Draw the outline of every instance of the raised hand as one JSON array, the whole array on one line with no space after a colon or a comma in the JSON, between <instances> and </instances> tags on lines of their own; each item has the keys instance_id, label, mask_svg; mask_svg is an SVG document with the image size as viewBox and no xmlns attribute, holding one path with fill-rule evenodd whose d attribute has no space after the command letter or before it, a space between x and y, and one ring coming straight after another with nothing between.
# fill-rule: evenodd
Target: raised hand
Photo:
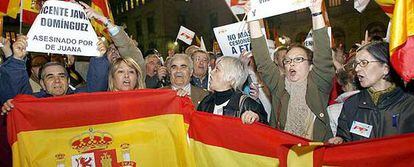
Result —
<instances>
[{"instance_id":1,"label":"raised hand","mask_svg":"<svg viewBox=\"0 0 414 167\"><path fill-rule=\"evenodd\" d=\"M97 43L97 47L98 45L97 50L99 51L100 55L101 56L102 56L106 53L107 49L101 38L100 37Z\"/></svg>"},{"instance_id":2,"label":"raised hand","mask_svg":"<svg viewBox=\"0 0 414 167\"><path fill-rule=\"evenodd\" d=\"M322 11L322 4L323 0L311 0L309 8L312 14L313 13L317 13Z\"/></svg>"},{"instance_id":3,"label":"raised hand","mask_svg":"<svg viewBox=\"0 0 414 167\"><path fill-rule=\"evenodd\" d=\"M22 60L24 59L27 53L26 48L28 46L27 41L27 36L23 35L19 35L17 38L16 42L14 42L13 47L13 53L14 53L13 57L17 59Z\"/></svg>"},{"instance_id":4,"label":"raised hand","mask_svg":"<svg viewBox=\"0 0 414 167\"><path fill-rule=\"evenodd\" d=\"M98 13L88 5L85 3L81 1L79 1L79 4L84 7L84 9L88 17L88 18L92 19L96 19L102 22L103 23L109 22L107 18L103 16Z\"/></svg>"}]
</instances>

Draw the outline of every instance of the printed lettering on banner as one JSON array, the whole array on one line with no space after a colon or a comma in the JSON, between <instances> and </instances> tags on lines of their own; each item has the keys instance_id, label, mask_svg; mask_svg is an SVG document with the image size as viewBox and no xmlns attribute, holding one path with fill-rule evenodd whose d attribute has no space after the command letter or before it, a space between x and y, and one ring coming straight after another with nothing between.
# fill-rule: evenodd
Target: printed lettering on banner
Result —
<instances>
[{"instance_id":1,"label":"printed lettering on banner","mask_svg":"<svg viewBox=\"0 0 414 167\"><path fill-rule=\"evenodd\" d=\"M86 14L81 6L74 3L62 1L46 1L28 33L28 44L27 51L49 53L64 54L84 56L100 56L97 47L98 38Z\"/></svg>"},{"instance_id":2,"label":"printed lettering on banner","mask_svg":"<svg viewBox=\"0 0 414 167\"><path fill-rule=\"evenodd\" d=\"M181 26L178 34L177 35L177 39L179 39L189 45L191 45L192 42L195 35L195 32L192 31L182 26Z\"/></svg>"},{"instance_id":3,"label":"printed lettering on banner","mask_svg":"<svg viewBox=\"0 0 414 167\"><path fill-rule=\"evenodd\" d=\"M219 27L217 27L213 29L217 40L222 51L223 55L228 56L239 57L243 50L250 51L251 51L250 36L250 32L249 34L247 23L244 21L236 23L227 25Z\"/></svg>"},{"instance_id":4,"label":"printed lettering on banner","mask_svg":"<svg viewBox=\"0 0 414 167\"><path fill-rule=\"evenodd\" d=\"M310 0L251 0L251 10L248 14L248 21L256 20L269 17L286 13L304 8L309 7L310 3Z\"/></svg>"}]
</instances>

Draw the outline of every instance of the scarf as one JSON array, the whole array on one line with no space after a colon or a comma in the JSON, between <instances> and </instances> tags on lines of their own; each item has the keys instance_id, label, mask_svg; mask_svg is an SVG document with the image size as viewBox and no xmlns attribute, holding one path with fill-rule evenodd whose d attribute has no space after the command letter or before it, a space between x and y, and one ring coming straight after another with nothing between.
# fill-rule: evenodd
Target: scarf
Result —
<instances>
[{"instance_id":1,"label":"scarf","mask_svg":"<svg viewBox=\"0 0 414 167\"><path fill-rule=\"evenodd\" d=\"M313 113L306 103L306 99L307 81L299 82L291 82L285 79L285 90L289 93L290 97L288 105L287 114L287 119L285 127L285 131L305 138L312 139L313 135L313 125L315 117Z\"/></svg>"}]
</instances>

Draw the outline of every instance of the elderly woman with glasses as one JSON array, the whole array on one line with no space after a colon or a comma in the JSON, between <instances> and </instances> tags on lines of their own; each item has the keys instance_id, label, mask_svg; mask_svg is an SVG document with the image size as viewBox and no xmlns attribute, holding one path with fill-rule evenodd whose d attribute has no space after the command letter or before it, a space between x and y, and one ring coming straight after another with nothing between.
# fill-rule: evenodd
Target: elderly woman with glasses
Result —
<instances>
[{"instance_id":1,"label":"elderly woman with glasses","mask_svg":"<svg viewBox=\"0 0 414 167\"><path fill-rule=\"evenodd\" d=\"M260 25L258 21L253 21L249 23L250 33L251 33L253 53L258 70L264 81L271 91L272 95L272 99L273 111L270 118L270 125L290 133L306 138L317 141L326 141L333 136L330 128L329 117L326 111L328 104L329 96L332 86L332 82L335 72L334 70L331 50L329 44L329 39L322 14L321 9L322 0L312 0L311 6L309 7L312 14L313 32L314 44L313 48L314 52L300 45L290 46L282 62L284 69L284 75L280 75L278 68L270 59L266 43L266 39L260 29Z\"/></svg>"},{"instance_id":2,"label":"elderly woman with glasses","mask_svg":"<svg viewBox=\"0 0 414 167\"><path fill-rule=\"evenodd\" d=\"M414 132L414 97L401 89L397 84L400 80L391 67L389 56L389 47L388 43L382 42L373 42L362 47L357 51L356 58L354 65L356 75L361 85L364 89L359 93L351 97L345 102L340 116L338 120L338 131L336 137L329 140L329 143L336 144L352 141L375 138L406 133Z\"/></svg>"}]
</instances>

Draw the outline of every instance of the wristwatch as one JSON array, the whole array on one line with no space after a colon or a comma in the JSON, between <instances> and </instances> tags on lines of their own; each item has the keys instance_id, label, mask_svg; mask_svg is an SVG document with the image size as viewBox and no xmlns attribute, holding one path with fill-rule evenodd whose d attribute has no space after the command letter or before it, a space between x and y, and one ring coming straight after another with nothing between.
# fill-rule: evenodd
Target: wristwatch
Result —
<instances>
[{"instance_id":1,"label":"wristwatch","mask_svg":"<svg viewBox=\"0 0 414 167\"><path fill-rule=\"evenodd\" d=\"M313 16L311 17L315 17L319 15L322 15L322 11L320 12L310 14Z\"/></svg>"}]
</instances>

